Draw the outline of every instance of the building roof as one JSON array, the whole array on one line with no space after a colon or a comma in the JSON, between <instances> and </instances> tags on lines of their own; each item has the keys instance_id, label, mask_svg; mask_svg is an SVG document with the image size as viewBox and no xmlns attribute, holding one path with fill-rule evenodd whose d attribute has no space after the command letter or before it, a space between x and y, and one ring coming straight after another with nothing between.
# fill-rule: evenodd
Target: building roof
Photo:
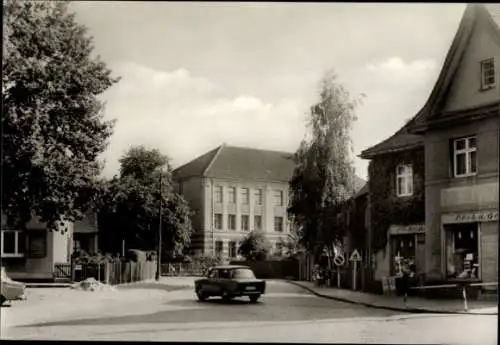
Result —
<instances>
[{"instance_id":1,"label":"building roof","mask_svg":"<svg viewBox=\"0 0 500 345\"><path fill-rule=\"evenodd\" d=\"M288 182L291 180L295 166L292 153L231 146L224 144L215 149L174 170L173 174L173 178L177 180L181 180L193 177L203 177L229 179L240 179L262 181ZM358 191L366 182L357 176L355 178L355 190Z\"/></svg>"},{"instance_id":2,"label":"building roof","mask_svg":"<svg viewBox=\"0 0 500 345\"><path fill-rule=\"evenodd\" d=\"M295 165L292 153L231 146L224 144L215 149L174 170L173 175L174 179L184 179L196 176L216 178L260 180L265 181L287 182L291 179Z\"/></svg>"},{"instance_id":3,"label":"building roof","mask_svg":"<svg viewBox=\"0 0 500 345\"><path fill-rule=\"evenodd\" d=\"M423 138L418 133L417 129L422 127L425 123L429 115L436 106L438 106L445 95L459 66L459 63L467 47L468 41L477 18L481 17L492 22L494 28L500 33L500 4L469 4L466 8L456 34L449 49L442 68L432 91L427 101L417 114L392 136L381 142L361 152L360 158L370 159L377 155L392 152L415 148L423 145Z\"/></svg>"}]
</instances>

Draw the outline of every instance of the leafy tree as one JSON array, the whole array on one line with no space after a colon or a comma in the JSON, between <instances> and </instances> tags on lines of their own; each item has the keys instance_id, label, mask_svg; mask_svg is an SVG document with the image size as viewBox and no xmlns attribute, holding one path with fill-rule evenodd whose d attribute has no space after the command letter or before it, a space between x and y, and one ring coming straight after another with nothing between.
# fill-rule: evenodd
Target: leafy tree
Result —
<instances>
[{"instance_id":1,"label":"leafy tree","mask_svg":"<svg viewBox=\"0 0 500 345\"><path fill-rule=\"evenodd\" d=\"M56 230L58 223L64 220L72 221L81 217L91 204L98 188L96 180L101 168L97 158L104 151L112 131L114 122L103 120L103 103L96 97L119 80L113 79L110 71L99 58L92 56L93 46L84 26L76 23L74 14L68 12L68 2L28 1L5 0L3 4L3 36L2 83L2 159L1 178L3 182L1 208L9 225L22 228L35 215L52 230Z\"/></svg>"},{"instance_id":2,"label":"leafy tree","mask_svg":"<svg viewBox=\"0 0 500 345\"><path fill-rule=\"evenodd\" d=\"M191 213L187 202L178 194L174 191L171 178L172 169L166 156L162 155L159 150L149 150L141 146L130 149L120 160L121 165L120 174L111 179L103 192L99 214L99 225L102 236L103 249L107 252L121 251L121 240L125 240L128 248L147 250L154 250L157 246L159 226L160 204L161 199L162 239L162 255L171 256L180 254L185 247L189 245L192 232L192 227L190 217Z\"/></svg>"},{"instance_id":3,"label":"leafy tree","mask_svg":"<svg viewBox=\"0 0 500 345\"><path fill-rule=\"evenodd\" d=\"M278 241L278 246L282 248L282 255L286 257L292 257L298 254L301 250L300 238L297 233L292 232L285 238L280 238Z\"/></svg>"},{"instance_id":4,"label":"leafy tree","mask_svg":"<svg viewBox=\"0 0 500 345\"><path fill-rule=\"evenodd\" d=\"M240 245L238 249L238 253L249 261L256 261L265 260L269 254L270 249L270 245L262 232L256 231L252 231L244 238Z\"/></svg>"},{"instance_id":5,"label":"leafy tree","mask_svg":"<svg viewBox=\"0 0 500 345\"><path fill-rule=\"evenodd\" d=\"M355 109L359 103L359 99L353 99L345 88L337 82L335 74L330 71L325 74L320 83L319 101L311 107L308 119L308 131L295 156L296 167L290 183L291 198L288 210L291 221L297 229L300 242L306 249L317 257L326 249L333 261L334 246L342 241L345 229L344 214L349 205L348 201L354 190L354 170L351 158L352 148L350 134L351 125L356 120Z\"/></svg>"}]
</instances>

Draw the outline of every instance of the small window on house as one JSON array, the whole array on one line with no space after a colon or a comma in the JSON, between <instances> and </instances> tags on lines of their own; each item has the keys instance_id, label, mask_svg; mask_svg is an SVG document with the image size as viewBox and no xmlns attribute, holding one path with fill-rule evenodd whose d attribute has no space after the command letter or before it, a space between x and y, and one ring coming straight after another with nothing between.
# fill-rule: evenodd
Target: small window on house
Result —
<instances>
[{"instance_id":1,"label":"small window on house","mask_svg":"<svg viewBox=\"0 0 500 345\"><path fill-rule=\"evenodd\" d=\"M258 205L263 205L263 191L262 189L258 189L256 190L255 191L255 204Z\"/></svg>"},{"instance_id":2,"label":"small window on house","mask_svg":"<svg viewBox=\"0 0 500 345\"><path fill-rule=\"evenodd\" d=\"M481 62L481 88L484 89L489 89L495 86L495 66L493 57L482 61Z\"/></svg>"},{"instance_id":3,"label":"small window on house","mask_svg":"<svg viewBox=\"0 0 500 345\"><path fill-rule=\"evenodd\" d=\"M241 218L241 229L245 231L248 231L249 229L249 216L247 215L242 215Z\"/></svg>"},{"instance_id":4,"label":"small window on house","mask_svg":"<svg viewBox=\"0 0 500 345\"><path fill-rule=\"evenodd\" d=\"M234 187L230 187L229 190L229 203L236 203L236 188Z\"/></svg>"},{"instance_id":5,"label":"small window on house","mask_svg":"<svg viewBox=\"0 0 500 345\"><path fill-rule=\"evenodd\" d=\"M236 215L228 215L228 226L229 230L236 230Z\"/></svg>"},{"instance_id":6,"label":"small window on house","mask_svg":"<svg viewBox=\"0 0 500 345\"><path fill-rule=\"evenodd\" d=\"M413 173L411 165L399 165L396 169L396 182L397 196L401 197L406 196L411 196L413 193Z\"/></svg>"},{"instance_id":7,"label":"small window on house","mask_svg":"<svg viewBox=\"0 0 500 345\"><path fill-rule=\"evenodd\" d=\"M274 192L274 196L275 206L283 206L284 202L283 201L283 191L279 190L275 190Z\"/></svg>"},{"instance_id":8,"label":"small window on house","mask_svg":"<svg viewBox=\"0 0 500 345\"><path fill-rule=\"evenodd\" d=\"M260 215L255 215L254 218L254 230L262 230L262 216Z\"/></svg>"},{"instance_id":9,"label":"small window on house","mask_svg":"<svg viewBox=\"0 0 500 345\"><path fill-rule=\"evenodd\" d=\"M220 230L222 229L222 214L215 214L214 217L214 228Z\"/></svg>"},{"instance_id":10,"label":"small window on house","mask_svg":"<svg viewBox=\"0 0 500 345\"><path fill-rule=\"evenodd\" d=\"M229 243L229 248L228 246L229 253L229 257L231 258L235 258L237 255L237 247L236 242L232 241L230 242Z\"/></svg>"},{"instance_id":11,"label":"small window on house","mask_svg":"<svg viewBox=\"0 0 500 345\"><path fill-rule=\"evenodd\" d=\"M217 256L221 256L223 252L223 242L221 241L216 241L215 244L215 253Z\"/></svg>"},{"instance_id":12,"label":"small window on house","mask_svg":"<svg viewBox=\"0 0 500 345\"><path fill-rule=\"evenodd\" d=\"M221 186L216 186L215 189L215 202L218 203L223 203L223 187Z\"/></svg>"},{"instance_id":13,"label":"small window on house","mask_svg":"<svg viewBox=\"0 0 500 345\"><path fill-rule=\"evenodd\" d=\"M283 232L283 217L274 217L274 230L277 232Z\"/></svg>"},{"instance_id":14,"label":"small window on house","mask_svg":"<svg viewBox=\"0 0 500 345\"><path fill-rule=\"evenodd\" d=\"M17 230L1 230L1 257L23 257L25 249L25 235L23 231Z\"/></svg>"},{"instance_id":15,"label":"small window on house","mask_svg":"<svg viewBox=\"0 0 500 345\"><path fill-rule=\"evenodd\" d=\"M469 137L467 138L455 139L453 145L453 155L454 177L461 177L473 175L477 174L477 160L476 137Z\"/></svg>"},{"instance_id":16,"label":"small window on house","mask_svg":"<svg viewBox=\"0 0 500 345\"><path fill-rule=\"evenodd\" d=\"M241 203L244 204L249 204L249 189L247 188L242 188L241 194L242 198Z\"/></svg>"}]
</instances>

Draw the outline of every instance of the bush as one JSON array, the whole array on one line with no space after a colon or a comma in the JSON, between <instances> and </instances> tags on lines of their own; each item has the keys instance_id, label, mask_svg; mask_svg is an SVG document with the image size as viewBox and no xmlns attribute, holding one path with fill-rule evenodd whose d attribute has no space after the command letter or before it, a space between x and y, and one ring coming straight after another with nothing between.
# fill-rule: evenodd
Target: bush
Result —
<instances>
[{"instance_id":1,"label":"bush","mask_svg":"<svg viewBox=\"0 0 500 345\"><path fill-rule=\"evenodd\" d=\"M270 245L262 232L258 232L252 231L247 236L242 242L238 250L239 254L249 261L261 261L266 260L269 255L269 251Z\"/></svg>"}]
</instances>

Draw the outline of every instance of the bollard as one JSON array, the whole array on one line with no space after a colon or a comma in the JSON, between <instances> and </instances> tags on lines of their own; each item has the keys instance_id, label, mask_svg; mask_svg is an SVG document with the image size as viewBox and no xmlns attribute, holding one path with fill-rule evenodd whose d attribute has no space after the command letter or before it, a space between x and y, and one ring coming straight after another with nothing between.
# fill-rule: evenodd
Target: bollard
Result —
<instances>
[{"instance_id":1,"label":"bollard","mask_svg":"<svg viewBox=\"0 0 500 345\"><path fill-rule=\"evenodd\" d=\"M467 313L468 309L467 300L466 287L464 286L463 285L462 292L464 303L464 309Z\"/></svg>"},{"instance_id":2,"label":"bollard","mask_svg":"<svg viewBox=\"0 0 500 345\"><path fill-rule=\"evenodd\" d=\"M404 295L404 303L406 309L408 307L407 302L407 292L405 292Z\"/></svg>"}]
</instances>

